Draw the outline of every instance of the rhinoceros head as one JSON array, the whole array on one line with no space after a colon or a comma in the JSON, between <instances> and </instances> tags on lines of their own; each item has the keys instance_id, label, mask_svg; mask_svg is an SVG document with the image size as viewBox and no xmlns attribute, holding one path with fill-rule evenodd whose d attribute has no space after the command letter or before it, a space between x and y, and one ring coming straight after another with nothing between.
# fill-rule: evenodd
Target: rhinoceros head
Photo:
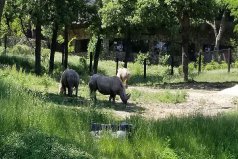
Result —
<instances>
[{"instance_id":1,"label":"rhinoceros head","mask_svg":"<svg viewBox=\"0 0 238 159\"><path fill-rule=\"evenodd\" d=\"M126 104L127 104L128 99L130 98L131 94L126 94L124 90L120 95L120 97L123 103Z\"/></svg>"}]
</instances>

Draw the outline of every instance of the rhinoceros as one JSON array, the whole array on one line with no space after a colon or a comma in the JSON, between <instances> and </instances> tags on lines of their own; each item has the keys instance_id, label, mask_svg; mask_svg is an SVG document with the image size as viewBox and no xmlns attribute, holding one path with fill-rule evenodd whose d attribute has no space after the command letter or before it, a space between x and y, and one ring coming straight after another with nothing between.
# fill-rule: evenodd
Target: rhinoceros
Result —
<instances>
[{"instance_id":1,"label":"rhinoceros","mask_svg":"<svg viewBox=\"0 0 238 159\"><path fill-rule=\"evenodd\" d=\"M119 95L121 99L124 104L127 104L127 100L130 98L130 94L126 94L125 89L123 86L123 84L119 77L116 76L110 77L99 74L95 74L90 78L89 85L91 95L94 91L95 94L97 90L102 94L106 95L110 95L109 97L109 101L113 100L113 103L115 103L115 99L116 95ZM94 97L96 100L96 93Z\"/></svg>"},{"instance_id":2,"label":"rhinoceros","mask_svg":"<svg viewBox=\"0 0 238 159\"><path fill-rule=\"evenodd\" d=\"M66 96L66 88L68 88L68 95L71 96L72 96L74 86L76 90L76 97L78 94L79 78L79 76L77 72L75 70L71 69L67 69L62 73L60 81L60 88L59 93L61 94L65 94Z\"/></svg>"},{"instance_id":3,"label":"rhinoceros","mask_svg":"<svg viewBox=\"0 0 238 159\"><path fill-rule=\"evenodd\" d=\"M128 69L126 68L119 68L117 72L117 76L122 80L123 84L125 87L126 89L128 86L128 80L130 79L131 75Z\"/></svg>"}]
</instances>

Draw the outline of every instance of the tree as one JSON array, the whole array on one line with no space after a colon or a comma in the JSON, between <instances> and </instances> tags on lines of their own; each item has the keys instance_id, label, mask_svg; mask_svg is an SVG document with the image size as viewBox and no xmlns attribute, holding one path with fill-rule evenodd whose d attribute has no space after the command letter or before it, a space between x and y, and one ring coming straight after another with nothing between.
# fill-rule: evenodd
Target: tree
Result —
<instances>
[{"instance_id":1,"label":"tree","mask_svg":"<svg viewBox=\"0 0 238 159\"><path fill-rule=\"evenodd\" d=\"M225 22L228 12L227 5L228 4L223 1L219 0L214 1L216 2L212 10L213 10L213 16L212 20L206 20L206 23L210 25L212 28L214 32L215 39L215 43L214 50L219 50L220 44L220 42L222 38L222 36L225 30ZM222 16L219 23L219 25L217 21L218 14L219 16L222 12Z\"/></svg>"},{"instance_id":2,"label":"tree","mask_svg":"<svg viewBox=\"0 0 238 159\"><path fill-rule=\"evenodd\" d=\"M0 23L1 25L1 20L3 11L5 4L5 0L0 0Z\"/></svg>"},{"instance_id":3,"label":"tree","mask_svg":"<svg viewBox=\"0 0 238 159\"><path fill-rule=\"evenodd\" d=\"M135 12L135 5L137 1L135 0L112 1L110 1L112 0L103 0L103 4L102 7L99 12L101 17L102 17L102 26L104 29L108 28L106 29L116 28L110 33L117 34L124 36L125 40L125 53L126 51L124 62L125 62L124 67L128 67L127 66L128 59L131 51L131 40L133 33L134 29L135 29L133 21L133 16Z\"/></svg>"},{"instance_id":4,"label":"tree","mask_svg":"<svg viewBox=\"0 0 238 159\"><path fill-rule=\"evenodd\" d=\"M80 18L84 19L84 23L88 24L89 26L89 30L91 34L90 45L89 43L88 50L95 52L94 53L94 58L93 69L93 73L96 74L98 69L98 65L99 59L100 54L102 45L102 36L104 31L102 28L102 20L100 16L99 15L99 11L102 6L102 1L100 0L96 0L96 1L92 3L88 3L85 11L84 12L85 14ZM85 18L82 18L83 17Z\"/></svg>"},{"instance_id":5,"label":"tree","mask_svg":"<svg viewBox=\"0 0 238 159\"><path fill-rule=\"evenodd\" d=\"M59 3L57 0L56 3L60 4L60 9L61 7L60 14L61 12L60 17L61 19L62 17L62 21L64 25L64 56L61 56L65 58L61 61L63 61L63 65L65 69L68 67L68 41L69 43L68 34L70 26L71 25L73 21L78 21L80 13L82 12L79 10L85 7L85 1L83 0L62 0L62 3Z\"/></svg>"},{"instance_id":6,"label":"tree","mask_svg":"<svg viewBox=\"0 0 238 159\"><path fill-rule=\"evenodd\" d=\"M189 53L190 31L191 21L193 20L204 19L208 18L210 14L210 10L213 6L214 2L213 0L205 0L207 1L201 0L165 0L165 4L167 5L168 12L174 17L176 17L178 22L180 25L181 35L182 55L182 62L184 78L184 81L188 81L188 65L189 59L188 61Z\"/></svg>"},{"instance_id":7,"label":"tree","mask_svg":"<svg viewBox=\"0 0 238 159\"><path fill-rule=\"evenodd\" d=\"M238 1L236 0L223 0L228 4L228 8L230 9L232 17L233 15L234 17L236 22L238 19ZM234 31L238 33L238 26L236 23L234 30Z\"/></svg>"},{"instance_id":8,"label":"tree","mask_svg":"<svg viewBox=\"0 0 238 159\"><path fill-rule=\"evenodd\" d=\"M50 1L44 1L44 2L40 0L30 1L32 0L17 0L15 4L18 9L20 19L23 17L29 16L31 20L35 27L35 69L35 73L38 75L40 75L42 71L41 60L41 46L42 32L41 34L42 25L46 24L48 19L47 18L49 14L48 9L47 7L46 7L49 2Z\"/></svg>"}]
</instances>

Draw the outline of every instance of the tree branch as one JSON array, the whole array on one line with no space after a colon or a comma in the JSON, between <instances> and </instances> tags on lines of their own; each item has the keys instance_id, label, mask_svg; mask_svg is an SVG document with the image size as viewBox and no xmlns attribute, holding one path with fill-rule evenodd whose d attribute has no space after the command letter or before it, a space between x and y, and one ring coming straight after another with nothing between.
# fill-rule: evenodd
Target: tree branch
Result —
<instances>
[{"instance_id":1,"label":"tree branch","mask_svg":"<svg viewBox=\"0 0 238 159\"><path fill-rule=\"evenodd\" d=\"M24 34L26 38L29 43L29 45L30 45L32 49L36 49L35 48L32 44L27 36L27 33L24 28L23 21L21 17L19 17L22 30L22 31Z\"/></svg>"},{"instance_id":2,"label":"tree branch","mask_svg":"<svg viewBox=\"0 0 238 159\"><path fill-rule=\"evenodd\" d=\"M215 36L216 38L217 36L218 35L215 21L214 19L213 23L207 20L206 19L206 23L211 26L214 32Z\"/></svg>"}]
</instances>

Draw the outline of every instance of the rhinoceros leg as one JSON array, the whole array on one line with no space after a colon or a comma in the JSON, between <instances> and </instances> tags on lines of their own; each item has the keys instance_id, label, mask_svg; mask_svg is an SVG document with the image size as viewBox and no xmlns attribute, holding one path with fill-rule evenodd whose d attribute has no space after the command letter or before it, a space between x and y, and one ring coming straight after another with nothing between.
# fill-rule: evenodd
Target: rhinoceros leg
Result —
<instances>
[{"instance_id":1,"label":"rhinoceros leg","mask_svg":"<svg viewBox=\"0 0 238 159\"><path fill-rule=\"evenodd\" d=\"M110 103L112 98L113 101L112 102L115 103L115 99L116 95L112 94L111 94L109 98L109 101Z\"/></svg>"},{"instance_id":2,"label":"rhinoceros leg","mask_svg":"<svg viewBox=\"0 0 238 159\"><path fill-rule=\"evenodd\" d=\"M91 100L97 101L95 100L97 100L96 97L96 91L90 89L90 96Z\"/></svg>"},{"instance_id":3,"label":"rhinoceros leg","mask_svg":"<svg viewBox=\"0 0 238 159\"><path fill-rule=\"evenodd\" d=\"M76 93L76 98L78 95L78 86L75 87Z\"/></svg>"},{"instance_id":4,"label":"rhinoceros leg","mask_svg":"<svg viewBox=\"0 0 238 159\"><path fill-rule=\"evenodd\" d=\"M73 87L68 87L68 95L71 96L72 96L73 89L71 88Z\"/></svg>"}]
</instances>

